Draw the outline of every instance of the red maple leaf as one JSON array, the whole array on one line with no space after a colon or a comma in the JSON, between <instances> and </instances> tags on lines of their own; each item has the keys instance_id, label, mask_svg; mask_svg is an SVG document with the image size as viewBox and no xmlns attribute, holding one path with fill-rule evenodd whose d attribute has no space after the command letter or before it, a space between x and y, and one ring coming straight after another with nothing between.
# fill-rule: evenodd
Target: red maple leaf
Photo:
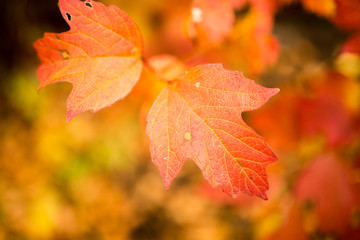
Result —
<instances>
[{"instance_id":1,"label":"red maple leaf","mask_svg":"<svg viewBox=\"0 0 360 240\"><path fill-rule=\"evenodd\" d=\"M280 90L265 88L246 78L240 72L225 70L221 64L197 66L173 80L174 71L178 72L183 68L183 64L175 64L180 69L172 69L160 72L167 84L158 97L148 115L147 133L150 137L152 160L159 168L167 189L187 158L192 158L201 169L205 177L213 187L220 185L224 191L234 197L241 191L267 199L265 191L269 188L265 169L266 165L276 160L276 156L262 138L246 125L241 116L241 112L257 109ZM60 0L59 5L62 15L70 26L70 31L61 34L48 33L34 44L42 63L37 72L41 83L40 88L56 82L68 82L74 85L67 102L67 120L82 112L89 110L93 112L110 105L127 95L138 81L143 67L142 56L143 46L140 31L136 25L123 11L112 5L108 6L89 0ZM164 62L157 62L162 66Z\"/></svg>"},{"instance_id":2,"label":"red maple leaf","mask_svg":"<svg viewBox=\"0 0 360 240\"><path fill-rule=\"evenodd\" d=\"M165 185L167 188L180 171L186 159L192 159L202 171L204 176L213 187L221 186L224 191L235 198L240 191L267 199L266 192L269 188L265 169L266 165L276 160L276 156L262 138L246 125L241 116L242 112L256 109L263 105L270 97L277 93L280 89L271 89L265 88L246 78L240 72L225 70L221 64L208 64L195 67L190 69L162 90L151 109L148 116L146 132L150 138L150 149L153 162L159 169Z\"/></svg>"},{"instance_id":3,"label":"red maple leaf","mask_svg":"<svg viewBox=\"0 0 360 240\"><path fill-rule=\"evenodd\" d=\"M139 79L142 69L141 57L143 45L140 31L135 23L121 10L115 6L111 5L107 7L100 3L89 0L59 0L59 8L64 18L70 26L70 31L58 34L48 33L33 44L41 60L41 64L37 71L41 84L39 88L58 82L68 82L72 84L73 88L67 100L67 121L82 112L89 110L95 112L114 103L128 94Z\"/></svg>"}]
</instances>

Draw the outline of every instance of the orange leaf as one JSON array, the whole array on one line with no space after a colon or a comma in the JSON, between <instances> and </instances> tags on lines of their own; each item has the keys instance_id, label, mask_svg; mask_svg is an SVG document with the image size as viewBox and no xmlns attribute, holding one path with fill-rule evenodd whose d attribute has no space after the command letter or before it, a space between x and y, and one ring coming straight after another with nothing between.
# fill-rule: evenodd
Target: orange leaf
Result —
<instances>
[{"instance_id":1,"label":"orange leaf","mask_svg":"<svg viewBox=\"0 0 360 240\"><path fill-rule=\"evenodd\" d=\"M121 10L115 6L111 5L107 7L100 3L89 0L59 0L59 8L64 18L70 26L70 31L58 34L48 33L33 44L41 60L41 64L37 71L41 84L39 88L58 82L68 82L72 84L73 88L67 100L67 121L71 120L75 115L88 110L95 112L114 103L128 94L139 79L142 69L141 55L143 46L141 34L136 24Z\"/></svg>"},{"instance_id":2,"label":"orange leaf","mask_svg":"<svg viewBox=\"0 0 360 240\"><path fill-rule=\"evenodd\" d=\"M273 64L276 60L278 56L278 43L276 38L272 35L273 21L275 11L277 6L272 1L264 0L250 0L251 7L248 13L242 18L237 21L234 27L235 31L233 33L232 37L235 44L233 48L230 49L230 55L235 63L236 64L241 66L241 69L246 69L249 74L256 76L264 70L269 65Z\"/></svg>"},{"instance_id":3,"label":"orange leaf","mask_svg":"<svg viewBox=\"0 0 360 240\"><path fill-rule=\"evenodd\" d=\"M156 100L148 115L147 133L150 138L150 146L152 161L159 169L166 188L167 188L180 171L186 159L192 159L202 171L204 176L210 183L212 187L221 186L223 191L234 197L238 195L240 191L267 199L265 191L269 188L265 169L266 165L278 159L263 138L258 135L250 128L246 124L241 117L241 113L259 108L272 96L280 90L265 88L246 78L240 72L225 70L221 64L209 64L197 66L188 70L175 81L164 88Z\"/></svg>"},{"instance_id":4,"label":"orange leaf","mask_svg":"<svg viewBox=\"0 0 360 240\"><path fill-rule=\"evenodd\" d=\"M336 6L335 1L336 0L302 0L304 7L308 10L317 14L321 16L327 17L331 17L335 15Z\"/></svg>"},{"instance_id":5,"label":"orange leaf","mask_svg":"<svg viewBox=\"0 0 360 240\"><path fill-rule=\"evenodd\" d=\"M191 14L191 18L192 24L189 30L189 35L192 37L196 37L200 43L206 43L215 44L219 43L227 37L227 36L232 30L235 19L235 16L231 0L193 0L192 5Z\"/></svg>"}]
</instances>

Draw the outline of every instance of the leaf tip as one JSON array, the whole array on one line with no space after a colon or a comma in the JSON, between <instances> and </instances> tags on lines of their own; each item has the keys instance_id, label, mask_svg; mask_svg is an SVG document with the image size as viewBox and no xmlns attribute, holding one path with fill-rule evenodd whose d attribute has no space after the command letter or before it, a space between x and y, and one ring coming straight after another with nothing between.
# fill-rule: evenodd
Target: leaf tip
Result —
<instances>
[{"instance_id":1,"label":"leaf tip","mask_svg":"<svg viewBox=\"0 0 360 240\"><path fill-rule=\"evenodd\" d=\"M168 190L169 190L170 186L170 183L166 183L164 182L165 189Z\"/></svg>"},{"instance_id":2,"label":"leaf tip","mask_svg":"<svg viewBox=\"0 0 360 240\"><path fill-rule=\"evenodd\" d=\"M268 200L268 198L266 194L264 192L261 196L262 199L266 201Z\"/></svg>"},{"instance_id":3,"label":"leaf tip","mask_svg":"<svg viewBox=\"0 0 360 240\"><path fill-rule=\"evenodd\" d=\"M68 122L74 118L72 117L75 117L77 115L74 111L68 110L67 109L66 116L66 122Z\"/></svg>"},{"instance_id":4,"label":"leaf tip","mask_svg":"<svg viewBox=\"0 0 360 240\"><path fill-rule=\"evenodd\" d=\"M66 122L69 122L73 117L72 116L68 116L67 114L66 118Z\"/></svg>"},{"instance_id":5,"label":"leaf tip","mask_svg":"<svg viewBox=\"0 0 360 240\"><path fill-rule=\"evenodd\" d=\"M280 89L278 88L273 88L274 95L276 95L279 91L280 93Z\"/></svg>"},{"instance_id":6,"label":"leaf tip","mask_svg":"<svg viewBox=\"0 0 360 240\"><path fill-rule=\"evenodd\" d=\"M173 179L171 179L164 177L163 178L163 183L166 190L169 190L172 180Z\"/></svg>"},{"instance_id":7,"label":"leaf tip","mask_svg":"<svg viewBox=\"0 0 360 240\"><path fill-rule=\"evenodd\" d=\"M260 198L266 201L268 200L268 197L266 193L265 194L266 189L265 191L256 193L245 192L241 192L252 197L254 197L255 196ZM234 199L235 199L239 196L240 192L233 192L229 193L229 192L222 190L226 193L231 197Z\"/></svg>"},{"instance_id":8,"label":"leaf tip","mask_svg":"<svg viewBox=\"0 0 360 240\"><path fill-rule=\"evenodd\" d=\"M39 94L41 89L44 88L40 85L37 89L37 94Z\"/></svg>"},{"instance_id":9,"label":"leaf tip","mask_svg":"<svg viewBox=\"0 0 360 240\"><path fill-rule=\"evenodd\" d=\"M271 97L275 95L280 92L280 89L278 88L268 88L268 93L270 96Z\"/></svg>"}]
</instances>

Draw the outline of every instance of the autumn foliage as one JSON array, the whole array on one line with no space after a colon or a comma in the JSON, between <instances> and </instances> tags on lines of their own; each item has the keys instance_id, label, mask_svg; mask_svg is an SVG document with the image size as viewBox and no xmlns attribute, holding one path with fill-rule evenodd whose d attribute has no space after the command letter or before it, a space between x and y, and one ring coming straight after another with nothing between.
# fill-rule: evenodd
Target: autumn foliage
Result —
<instances>
[{"instance_id":1,"label":"autumn foliage","mask_svg":"<svg viewBox=\"0 0 360 240\"><path fill-rule=\"evenodd\" d=\"M105 7L102 3L87 1L60 1L59 4L62 14L71 27L70 31L59 34L49 33L34 45L38 52L42 63L38 70L38 76L41 82L40 88L56 82L62 82L66 81L72 83L74 87L67 101L67 120L82 112L89 110L95 112L125 97L132 89L140 77L142 67L141 58L143 49L141 33L135 23L122 11L115 6Z\"/></svg>"},{"instance_id":2,"label":"autumn foliage","mask_svg":"<svg viewBox=\"0 0 360 240\"><path fill-rule=\"evenodd\" d=\"M192 159L201 169L205 178L214 187L221 186L224 191L235 198L240 191L267 199L265 191L269 188L265 166L276 160L276 156L261 137L259 136L242 121L241 113L259 108L272 96L277 93L279 89L267 89L246 78L239 72L226 70L219 64L207 64L187 69L181 74L169 80L167 86L161 91L148 115L146 132L150 138L150 148L153 162L159 169L166 188L179 173L186 159ZM138 81L144 65L142 39L139 28L125 13L113 5L106 7L99 2L72 0L60 0L59 5L62 15L71 27L70 31L59 34L48 34L34 44L42 63L38 69L38 76L41 82L40 88L56 82L71 82L74 88L67 99L67 120L82 112L89 110L95 112L125 97ZM231 30L234 19L230 1L195 1L192 10L192 21L198 38L213 43L220 42ZM222 9L226 9L229 20L222 17ZM214 25L220 19L225 20Z\"/></svg>"},{"instance_id":3,"label":"autumn foliage","mask_svg":"<svg viewBox=\"0 0 360 240\"><path fill-rule=\"evenodd\" d=\"M360 0L52 0L2 1L0 24L3 33L0 46L0 239L58 240L87 239L223 240L234 239L278 240L297 239L360 239Z\"/></svg>"}]
</instances>

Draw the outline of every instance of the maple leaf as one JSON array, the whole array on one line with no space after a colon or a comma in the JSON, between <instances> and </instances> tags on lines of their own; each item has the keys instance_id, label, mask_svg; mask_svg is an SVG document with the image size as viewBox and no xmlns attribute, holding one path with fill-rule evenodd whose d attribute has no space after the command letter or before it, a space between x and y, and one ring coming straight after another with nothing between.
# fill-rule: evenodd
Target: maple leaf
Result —
<instances>
[{"instance_id":1,"label":"maple leaf","mask_svg":"<svg viewBox=\"0 0 360 240\"><path fill-rule=\"evenodd\" d=\"M100 3L89 0L59 0L60 11L70 27L70 31L58 34L46 32L44 37L35 42L34 46L42 63L37 70L37 74L41 83L39 89L56 82L68 82L72 84L73 88L67 100L67 121L71 120L75 115L88 110L95 112L114 103L128 94L139 79L142 69L141 57L143 45L140 31L135 23L121 10L113 5L107 7Z\"/></svg>"},{"instance_id":2,"label":"maple leaf","mask_svg":"<svg viewBox=\"0 0 360 240\"><path fill-rule=\"evenodd\" d=\"M263 105L270 97L277 93L280 89L273 89L265 88L246 78L239 72L224 69L221 64L209 64L205 65L199 65L190 69L164 88L155 101L148 115L146 132L150 139L150 149L153 163L159 168L166 189L180 171L186 159L191 159L197 164L212 187L221 186L224 191L235 198L240 191L267 199L265 191L269 188L265 169L266 165L276 160L277 156L272 151L263 138L256 134L254 130L248 127L241 117L242 112L256 109Z\"/></svg>"}]
</instances>

